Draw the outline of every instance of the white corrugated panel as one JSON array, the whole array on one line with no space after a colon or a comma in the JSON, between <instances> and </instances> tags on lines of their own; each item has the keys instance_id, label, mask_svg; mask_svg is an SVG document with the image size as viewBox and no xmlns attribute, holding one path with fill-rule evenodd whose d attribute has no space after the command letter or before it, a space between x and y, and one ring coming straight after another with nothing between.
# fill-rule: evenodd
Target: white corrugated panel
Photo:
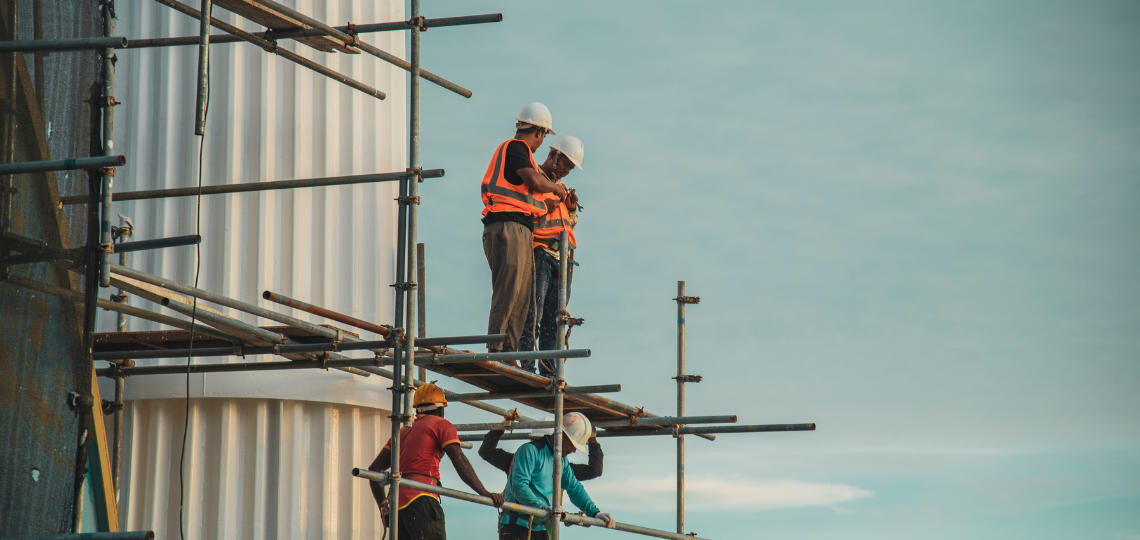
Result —
<instances>
[{"instance_id":1,"label":"white corrugated panel","mask_svg":"<svg viewBox=\"0 0 1140 540\"><path fill-rule=\"evenodd\" d=\"M389 380L308 370L303 371L197 375L190 378L190 428L186 454L185 518L187 538L379 538L382 531L367 483L350 477L350 468L370 464L388 434ZM243 42L211 46L212 91L202 165L204 186L405 170L407 150L405 72L367 55L326 54L284 39L280 45L386 92L387 100L377 100ZM392 322L397 184L378 184L202 197L200 288L318 322L323 320L260 300L262 290L272 290L369 321ZM117 64L115 149L129 158L116 179L116 192L194 186L198 179L198 139L193 133L197 47L120 50ZM131 377L127 382L127 411L120 513L126 530L153 529L160 538L179 538L179 469L186 377ZM115 210L133 218L137 240L194 234L197 211L193 197L116 203ZM198 22L150 0L118 0L116 34L136 38L197 35ZM284 0L287 5L334 24L404 20L402 1ZM185 284L194 284L195 260L193 247L133 253L128 266ZM366 41L401 57L405 55L403 32L368 34ZM216 7L214 16L250 31L265 29ZM277 324L217 306L212 306L253 325ZM159 326L131 318L127 330L154 330ZM114 314L103 312L100 330L114 331ZM134 297L132 305L172 313ZM146 360L141 365L185 362ZM230 358L195 361L240 361Z\"/></svg>"},{"instance_id":2,"label":"white corrugated panel","mask_svg":"<svg viewBox=\"0 0 1140 540\"><path fill-rule=\"evenodd\" d=\"M389 435L385 410L309 401L222 398L192 400L185 460L186 491L183 508L186 539L334 539L381 538L383 527L367 482L351 477L350 471L353 466L368 466ZM122 530L154 530L158 538L179 538L179 468L185 408L184 399L132 400L126 406L122 493Z\"/></svg>"}]
</instances>

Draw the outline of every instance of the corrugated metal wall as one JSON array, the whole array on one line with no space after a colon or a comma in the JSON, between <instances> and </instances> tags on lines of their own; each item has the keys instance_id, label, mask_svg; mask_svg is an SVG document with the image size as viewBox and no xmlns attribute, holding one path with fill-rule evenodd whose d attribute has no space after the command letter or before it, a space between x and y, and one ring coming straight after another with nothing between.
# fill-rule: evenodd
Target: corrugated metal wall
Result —
<instances>
[{"instance_id":1,"label":"corrugated metal wall","mask_svg":"<svg viewBox=\"0 0 1140 540\"><path fill-rule=\"evenodd\" d=\"M339 372L287 373L248 378L245 384L210 384L204 379L192 380L196 396L191 403L185 474L187 538L380 538L379 517L366 484L349 476L352 466L368 465L388 436L386 399L376 397L391 383L377 376L345 382ZM369 56L330 55L284 40L286 47L388 93L386 101L374 99L245 43L211 46L211 95L202 169L204 185L226 184L405 170L406 151L405 73ZM266 306L259 293L270 289L367 320L392 322L396 183L203 197L201 211L201 289ZM116 179L115 191L191 187L197 183L198 138L193 135L196 47L120 50L117 67L115 144L130 160ZM142 399L181 394L186 379L134 377L127 380L128 419L124 451L121 516L126 530L154 529L160 538L178 538L179 462L185 407L182 399ZM196 209L193 198L118 203L115 209L134 219L136 240L194 234ZM197 34L197 22L149 0L118 0L118 34L138 38ZM284 1L287 5L334 24L404 20L402 1ZM178 248L131 254L129 266L186 284L194 284L194 248ZM403 57L404 33L369 34L368 42ZM217 8L213 15L253 32L264 29ZM313 390L326 383L339 385L337 397ZM127 330L154 330L156 326L132 319ZM105 313L99 329L115 330L113 315ZM230 310L223 310L252 324L271 324ZM131 304L163 311L134 297ZM324 322L304 314L292 314L316 322Z\"/></svg>"},{"instance_id":2,"label":"corrugated metal wall","mask_svg":"<svg viewBox=\"0 0 1140 540\"><path fill-rule=\"evenodd\" d=\"M388 437L386 412L377 409L291 400L225 399L193 399L185 461L186 492L184 509L187 539L357 539L381 537L383 526L367 483L349 475L352 466L367 466ZM178 489L185 402L177 399L131 401L126 409L122 493L125 530L153 529L159 538L179 538Z\"/></svg>"},{"instance_id":3,"label":"corrugated metal wall","mask_svg":"<svg viewBox=\"0 0 1140 540\"><path fill-rule=\"evenodd\" d=\"M211 95L203 161L203 184L211 185L405 170L407 157L404 72L368 55L325 54L285 39L281 45L385 91L389 98L378 100L244 43L211 46ZM370 321L391 322L397 185L379 184L207 196L201 200L201 288L252 303L261 303L260 293L268 288ZM196 186L199 138L193 135L197 47L120 50L117 65L115 147L129 157L128 167L120 168L114 190L125 191ZM137 240L195 233L196 210L194 197L119 203L115 210L133 218ZM197 34L197 22L151 0L118 1L117 34L138 38ZM302 0L285 3L320 19L340 23L403 20L402 2L343 0L324 2ZM193 247L131 253L131 267L189 284L194 282L195 259ZM401 56L405 53L403 32L368 34L369 43ZM251 31L264 30L219 8L214 15ZM128 330L155 329L152 324L132 319ZM107 316L100 329L114 330L113 316Z\"/></svg>"}]
</instances>

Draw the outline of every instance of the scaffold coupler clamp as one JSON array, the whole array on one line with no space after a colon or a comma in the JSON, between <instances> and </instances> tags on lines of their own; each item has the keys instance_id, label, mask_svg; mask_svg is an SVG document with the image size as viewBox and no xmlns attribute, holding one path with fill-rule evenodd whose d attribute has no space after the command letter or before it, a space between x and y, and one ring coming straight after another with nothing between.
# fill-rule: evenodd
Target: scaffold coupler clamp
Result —
<instances>
[{"instance_id":1,"label":"scaffold coupler clamp","mask_svg":"<svg viewBox=\"0 0 1140 540\"><path fill-rule=\"evenodd\" d=\"M273 28L266 28L261 38L270 45L267 47L263 47L263 49L272 54L276 54L278 48L278 44Z\"/></svg>"},{"instance_id":2,"label":"scaffold coupler clamp","mask_svg":"<svg viewBox=\"0 0 1140 540\"><path fill-rule=\"evenodd\" d=\"M243 344L239 342L234 344L234 351L233 355L238 357L245 358L243 347Z\"/></svg>"},{"instance_id":3,"label":"scaffold coupler clamp","mask_svg":"<svg viewBox=\"0 0 1140 540\"><path fill-rule=\"evenodd\" d=\"M567 525L577 525L586 528L592 526L586 522L585 519L587 517L582 510L577 513L567 513ZM569 517L570 518L575 516L577 517L577 522L570 521Z\"/></svg>"},{"instance_id":4,"label":"scaffold coupler clamp","mask_svg":"<svg viewBox=\"0 0 1140 540\"><path fill-rule=\"evenodd\" d=\"M423 183L423 169L420 167L410 167L406 169L406 173L407 177L415 177L419 183ZM419 203L418 199L417 197L416 204Z\"/></svg>"},{"instance_id":5,"label":"scaffold coupler clamp","mask_svg":"<svg viewBox=\"0 0 1140 540\"><path fill-rule=\"evenodd\" d=\"M397 282L389 286L397 289L397 291L403 292L417 289L417 282L413 281L408 281L406 282ZM402 329L396 329L400 331L401 335L403 334Z\"/></svg>"},{"instance_id":6,"label":"scaffold coupler clamp","mask_svg":"<svg viewBox=\"0 0 1140 540\"><path fill-rule=\"evenodd\" d=\"M520 419L522 415L519 412L517 408L509 410L509 414L503 416L504 420L502 424L504 430L510 430L513 434L513 424L515 421Z\"/></svg>"},{"instance_id":7,"label":"scaffold coupler clamp","mask_svg":"<svg viewBox=\"0 0 1140 540\"><path fill-rule=\"evenodd\" d=\"M355 46L358 38L358 33L356 27L357 26L350 21L348 21L346 27L347 25L347 31L344 33L349 36L349 40L344 44L347 46Z\"/></svg>"},{"instance_id":8,"label":"scaffold coupler clamp","mask_svg":"<svg viewBox=\"0 0 1140 540\"><path fill-rule=\"evenodd\" d=\"M700 296L681 296L673 298L673 300L685 304L699 304L700 300Z\"/></svg>"},{"instance_id":9,"label":"scaffold coupler clamp","mask_svg":"<svg viewBox=\"0 0 1140 540\"><path fill-rule=\"evenodd\" d=\"M426 31L429 29L426 25L426 18L421 15L412 18L409 22L409 26L418 27L420 31Z\"/></svg>"},{"instance_id":10,"label":"scaffold coupler clamp","mask_svg":"<svg viewBox=\"0 0 1140 540\"><path fill-rule=\"evenodd\" d=\"M680 436L680 425L674 424L676 425L671 426L672 428L672 434L673 438L679 438Z\"/></svg>"},{"instance_id":11,"label":"scaffold coupler clamp","mask_svg":"<svg viewBox=\"0 0 1140 540\"><path fill-rule=\"evenodd\" d=\"M671 377L673 379L679 382L684 383L699 383L703 381L703 376L699 375L695 375L683 374L683 375Z\"/></svg>"}]
</instances>

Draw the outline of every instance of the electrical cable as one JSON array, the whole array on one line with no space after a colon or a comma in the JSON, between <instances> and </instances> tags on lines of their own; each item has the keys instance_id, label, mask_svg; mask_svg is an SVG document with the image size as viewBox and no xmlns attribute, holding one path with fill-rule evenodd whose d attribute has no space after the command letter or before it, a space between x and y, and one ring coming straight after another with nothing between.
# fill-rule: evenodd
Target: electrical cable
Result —
<instances>
[{"instance_id":1,"label":"electrical cable","mask_svg":"<svg viewBox=\"0 0 1140 540\"><path fill-rule=\"evenodd\" d=\"M190 335L188 353L186 363L186 389L184 424L184 431L181 445L180 468L179 474L180 486L179 509L179 530L181 539L185 540L184 519L184 508L185 488L184 469L190 410L190 399L191 361L193 352L198 299L195 295L192 300ZM201 232L201 209L203 166L203 157L205 145L205 129L200 137L200 143L198 161L198 169L195 228L196 233L200 238ZM198 288L199 284L201 261L200 242L195 245L195 268L194 289ZM208 115L211 94L210 89L210 75L207 62L206 79L206 97L203 112L203 126Z\"/></svg>"}]
</instances>

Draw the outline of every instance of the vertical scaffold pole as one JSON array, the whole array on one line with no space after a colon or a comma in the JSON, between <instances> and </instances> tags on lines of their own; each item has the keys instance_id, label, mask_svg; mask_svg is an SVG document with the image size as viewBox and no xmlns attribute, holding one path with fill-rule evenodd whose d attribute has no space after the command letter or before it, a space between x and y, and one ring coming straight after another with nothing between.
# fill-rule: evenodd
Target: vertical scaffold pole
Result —
<instances>
[{"instance_id":1,"label":"vertical scaffold pole","mask_svg":"<svg viewBox=\"0 0 1140 540\"><path fill-rule=\"evenodd\" d=\"M562 454L564 402L565 358L558 358L557 363L555 386L555 426L553 456L553 494L551 510L553 517L549 530L551 540L557 540L561 537L559 523L562 512ZM559 235L559 288L557 324L557 348L564 351L567 347L565 336L567 327L565 317L568 294L568 255L567 251L568 233L564 229Z\"/></svg>"},{"instance_id":2,"label":"vertical scaffold pole","mask_svg":"<svg viewBox=\"0 0 1140 540\"><path fill-rule=\"evenodd\" d=\"M205 132L207 94L208 89L209 41L211 28L212 0L201 0L200 36L199 45L196 100L195 121L195 135L203 136Z\"/></svg>"},{"instance_id":3,"label":"vertical scaffold pole","mask_svg":"<svg viewBox=\"0 0 1140 540\"><path fill-rule=\"evenodd\" d=\"M409 167L410 173L407 178L409 203L408 208L407 248L407 273L410 283L406 293L407 320L405 327L406 342L404 380L404 409L410 416L412 412L412 393L408 391L413 385L416 324L416 303L412 292L415 286L413 269L417 268L418 186L421 175L419 171L419 117L420 47L420 7L419 0L411 0L411 15L414 22L411 30L410 51L409 118Z\"/></svg>"},{"instance_id":4,"label":"vertical scaffold pole","mask_svg":"<svg viewBox=\"0 0 1140 540\"><path fill-rule=\"evenodd\" d=\"M116 170L113 166L102 169L102 188L100 236L100 243L103 249L99 256L100 271L99 286L110 287L109 250L112 242L111 215L113 180ZM102 131L103 155L108 156L113 154L114 99L113 95L115 71L115 48L103 49L103 63L104 73L102 103ZM104 37L112 37L114 30L114 15L112 2L103 2ZM210 29L207 16L206 30ZM202 0L207 6L209 0Z\"/></svg>"},{"instance_id":5,"label":"vertical scaffold pole","mask_svg":"<svg viewBox=\"0 0 1140 540\"><path fill-rule=\"evenodd\" d=\"M418 338L427 338L426 325L426 278L425 245L422 243L417 243L417 304L418 326ZM426 367L420 366L418 369L418 378L421 380L427 380Z\"/></svg>"},{"instance_id":6,"label":"vertical scaffold pole","mask_svg":"<svg viewBox=\"0 0 1140 540\"><path fill-rule=\"evenodd\" d=\"M685 281L678 281L677 303L677 414L680 418L685 416L685 388L683 378L685 371ZM676 495L677 499L676 528L677 534L684 534L685 520L685 436L679 433L676 437L676 476L677 484Z\"/></svg>"},{"instance_id":7,"label":"vertical scaffold pole","mask_svg":"<svg viewBox=\"0 0 1140 540\"><path fill-rule=\"evenodd\" d=\"M677 414L680 418L685 416L685 382L700 382L701 376L685 375L685 304L699 304L700 297L690 297L685 295L685 281L678 281L678 294L674 299L677 303L677 374L675 378L677 382ZM676 525L678 534L684 534L685 494L685 442L684 435L679 433L680 425L674 425L673 429L677 442L677 508Z\"/></svg>"},{"instance_id":8,"label":"vertical scaffold pole","mask_svg":"<svg viewBox=\"0 0 1140 540\"><path fill-rule=\"evenodd\" d=\"M119 376L114 378L115 386L115 391L112 436L110 451L111 455L112 477L116 503L120 500L120 487L122 452L123 418L125 387L125 377ZM128 227L120 214L120 242L127 240L133 235L133 227ZM126 332L127 315L120 312L117 318L117 328L119 332ZM126 267L129 259L129 252L120 252L119 257L120 266ZM119 288L119 301L126 304L126 294L124 290Z\"/></svg>"}]
</instances>

